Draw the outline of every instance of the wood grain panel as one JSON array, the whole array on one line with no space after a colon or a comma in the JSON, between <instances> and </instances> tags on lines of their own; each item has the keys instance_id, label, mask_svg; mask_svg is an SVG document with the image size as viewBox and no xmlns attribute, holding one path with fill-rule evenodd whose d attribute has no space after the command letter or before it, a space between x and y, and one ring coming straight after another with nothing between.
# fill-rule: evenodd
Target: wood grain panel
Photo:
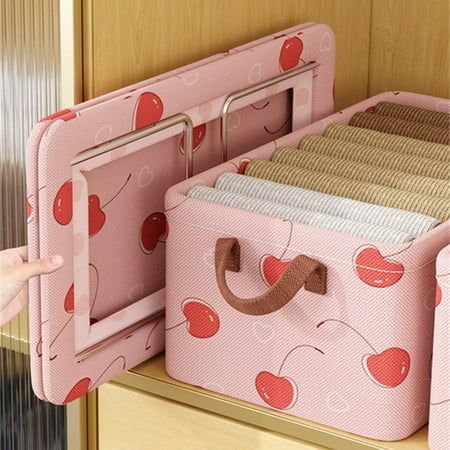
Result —
<instances>
[{"instance_id":1,"label":"wood grain panel","mask_svg":"<svg viewBox=\"0 0 450 450\"><path fill-rule=\"evenodd\" d=\"M388 90L403 90L449 98L449 0L373 0L370 57L369 94L373 95Z\"/></svg>"},{"instance_id":2,"label":"wood grain panel","mask_svg":"<svg viewBox=\"0 0 450 450\"><path fill-rule=\"evenodd\" d=\"M98 417L99 443L99 450L133 450L140 449L165 450L169 449L224 450L234 449L247 450L319 450L319 447L234 421L154 396L140 393L134 390L107 383L99 389Z\"/></svg>"},{"instance_id":3,"label":"wood grain panel","mask_svg":"<svg viewBox=\"0 0 450 450\"><path fill-rule=\"evenodd\" d=\"M84 75L86 99L149 77L299 23L310 21L326 23L335 30L337 44L336 107L341 108L365 98L367 94L369 33L370 29L370 0L267 0L85 0L84 11L85 70Z\"/></svg>"}]
</instances>

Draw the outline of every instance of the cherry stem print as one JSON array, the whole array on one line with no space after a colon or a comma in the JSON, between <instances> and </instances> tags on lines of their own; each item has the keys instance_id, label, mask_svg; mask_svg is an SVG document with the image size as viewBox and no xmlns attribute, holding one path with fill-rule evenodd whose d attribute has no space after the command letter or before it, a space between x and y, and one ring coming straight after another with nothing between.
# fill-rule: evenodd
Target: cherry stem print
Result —
<instances>
[{"instance_id":1,"label":"cherry stem print","mask_svg":"<svg viewBox=\"0 0 450 450\"><path fill-rule=\"evenodd\" d=\"M266 125L264 126L264 130L268 133L273 135L278 133L280 131L288 124L291 119L290 115L286 120L278 129L274 130L269 130L268 126Z\"/></svg>"},{"instance_id":2,"label":"cherry stem print","mask_svg":"<svg viewBox=\"0 0 450 450\"><path fill-rule=\"evenodd\" d=\"M314 350L324 355L324 352L314 346L306 344L302 344L297 346L293 348L287 353L282 362L278 371L277 376L280 376L284 365L291 354L299 349L304 348L309 348Z\"/></svg>"},{"instance_id":3,"label":"cherry stem print","mask_svg":"<svg viewBox=\"0 0 450 450\"><path fill-rule=\"evenodd\" d=\"M194 337L203 339L212 337L219 331L220 325L220 320L218 315L214 308L202 300L195 298L188 298L182 302L181 307L182 311L186 318L186 319L170 327L166 328L166 331L170 331L179 327L185 324L189 334Z\"/></svg>"},{"instance_id":4,"label":"cherry stem print","mask_svg":"<svg viewBox=\"0 0 450 450\"><path fill-rule=\"evenodd\" d=\"M267 100L265 104L261 107L257 107L253 105L255 104L251 104L251 107L258 111L261 110L265 109L270 103L270 100Z\"/></svg>"},{"instance_id":5,"label":"cherry stem print","mask_svg":"<svg viewBox=\"0 0 450 450\"><path fill-rule=\"evenodd\" d=\"M123 360L123 363L122 370L124 370L126 366L126 360L124 356L120 356L116 358L103 370L103 371L92 385L91 384L92 388L93 388L103 376L111 367L117 361L121 359Z\"/></svg>"},{"instance_id":6,"label":"cherry stem print","mask_svg":"<svg viewBox=\"0 0 450 450\"><path fill-rule=\"evenodd\" d=\"M307 348L315 350L323 355L325 353L312 345L301 344L291 349L284 358L276 375L267 371L262 371L257 374L255 381L255 386L259 395L264 402L274 408L281 410L285 410L290 408L296 403L298 394L298 388L294 380L288 377L281 375L282 370L285 363L292 353L297 350L303 348Z\"/></svg>"},{"instance_id":7,"label":"cherry stem print","mask_svg":"<svg viewBox=\"0 0 450 450\"><path fill-rule=\"evenodd\" d=\"M90 308L90 313L91 315L97 299L99 287L99 273L97 267L93 264L89 262L89 266L93 268L96 274L96 285L94 297L92 304ZM63 332L68 325L74 317L74 309L67 311L71 313L71 315L69 318L53 339L49 345L49 349L51 349L55 342ZM52 361L59 355L53 355L55 356L50 355L50 361ZM69 291L72 291L72 295L73 297L73 283ZM74 304L72 307L74 308Z\"/></svg>"},{"instance_id":8,"label":"cherry stem print","mask_svg":"<svg viewBox=\"0 0 450 450\"><path fill-rule=\"evenodd\" d=\"M369 341L359 332L345 322L335 319L328 319L319 323L316 328L318 328L329 322L335 322L343 325L351 330L356 334L369 346L374 353L363 355L361 362L364 370L371 380L376 384L384 388L394 388L404 382L409 372L411 361L409 353L404 349L396 347L390 347L379 353Z\"/></svg>"},{"instance_id":9,"label":"cherry stem print","mask_svg":"<svg viewBox=\"0 0 450 450\"><path fill-rule=\"evenodd\" d=\"M360 337L374 352L375 353L377 353L377 351L369 341L360 333L348 324L340 320L336 319L328 319L321 322L317 325L317 328L319 328L325 324L331 322L339 323L350 329Z\"/></svg>"},{"instance_id":10,"label":"cherry stem print","mask_svg":"<svg viewBox=\"0 0 450 450\"><path fill-rule=\"evenodd\" d=\"M122 358L123 362L122 370L124 370L126 366L126 360L124 356L119 356L110 363L106 368L100 375L93 384L91 378L87 377L83 378L76 383L70 390L62 403L66 404L78 398L87 394L98 382L114 363Z\"/></svg>"},{"instance_id":11,"label":"cherry stem print","mask_svg":"<svg viewBox=\"0 0 450 450\"><path fill-rule=\"evenodd\" d=\"M438 278L445 277L450 275L450 272L446 273L436 274L436 278Z\"/></svg>"},{"instance_id":12,"label":"cherry stem print","mask_svg":"<svg viewBox=\"0 0 450 450\"><path fill-rule=\"evenodd\" d=\"M132 175L131 172L123 184L114 196L104 204L100 207L103 209L104 208L114 200L122 191L125 187L129 181Z\"/></svg>"},{"instance_id":13,"label":"cherry stem print","mask_svg":"<svg viewBox=\"0 0 450 450\"><path fill-rule=\"evenodd\" d=\"M149 346L149 341L153 333L157 327L157 326L163 322L164 321L160 320L155 323L157 324L154 324L150 331L146 341L145 350L147 350L151 349L152 345L150 344Z\"/></svg>"},{"instance_id":14,"label":"cherry stem print","mask_svg":"<svg viewBox=\"0 0 450 450\"><path fill-rule=\"evenodd\" d=\"M291 260L283 260L283 257L286 253L289 248L291 242L293 231L293 223L289 221L285 220L284 222L290 223L290 229L287 243L279 258L270 254L266 254L261 257L260 262L260 272L261 276L265 283L269 286L273 286L281 277L287 268L291 264Z\"/></svg>"},{"instance_id":15,"label":"cherry stem print","mask_svg":"<svg viewBox=\"0 0 450 450\"><path fill-rule=\"evenodd\" d=\"M450 402L450 399L445 399L447 400L444 400L436 402L430 402L430 405L435 406L443 404L448 403Z\"/></svg>"},{"instance_id":16,"label":"cherry stem print","mask_svg":"<svg viewBox=\"0 0 450 450\"><path fill-rule=\"evenodd\" d=\"M282 259L287 251L291 243L293 232L293 223L290 221L286 220L285 222L289 223L290 227L288 239L287 243L281 255L280 254L280 259Z\"/></svg>"}]
</instances>

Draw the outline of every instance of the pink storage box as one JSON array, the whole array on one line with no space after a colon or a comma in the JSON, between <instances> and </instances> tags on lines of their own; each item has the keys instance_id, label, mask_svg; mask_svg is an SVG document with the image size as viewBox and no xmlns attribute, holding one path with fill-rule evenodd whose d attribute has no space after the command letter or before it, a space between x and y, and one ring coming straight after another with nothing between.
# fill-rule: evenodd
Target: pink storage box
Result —
<instances>
[{"instance_id":1,"label":"pink storage box","mask_svg":"<svg viewBox=\"0 0 450 450\"><path fill-rule=\"evenodd\" d=\"M270 157L277 148L297 145L302 137L309 134L321 134L328 125L336 122L347 123L355 112L367 110L382 100L448 112L450 101L442 99L402 92L388 92L373 97L198 175L171 188L166 195L166 208L170 232L167 242L166 291L166 367L169 375L178 380L370 438L392 441L405 438L427 423L430 397L430 380L435 294L435 263L437 254L450 241L450 223L446 222L412 242L401 244L381 243L190 198L185 195L193 185L213 186L218 175L236 170L245 160ZM302 284L306 285L284 306L272 312L277 297L263 279L266 264L282 267L287 265L296 284L290 283L288 287L295 292ZM252 309L244 299L251 299Z\"/></svg>"},{"instance_id":2,"label":"pink storage box","mask_svg":"<svg viewBox=\"0 0 450 450\"><path fill-rule=\"evenodd\" d=\"M433 349L432 375L430 409L429 438L429 445L432 450L448 450L450 447L450 246L446 246L438 255L436 267L436 279L437 281L435 303L435 327Z\"/></svg>"},{"instance_id":3,"label":"pink storage box","mask_svg":"<svg viewBox=\"0 0 450 450\"><path fill-rule=\"evenodd\" d=\"M326 25L306 23L258 40L46 117L36 125L29 140L27 156L27 204L29 251L30 260L60 253L66 262L58 272L30 281L30 339L33 389L39 397L58 404L73 400L164 349L164 279L165 239L168 232L163 203L166 189L191 174L200 172L221 162L225 156L233 157L329 114L333 108L334 54L334 35Z\"/></svg>"}]
</instances>

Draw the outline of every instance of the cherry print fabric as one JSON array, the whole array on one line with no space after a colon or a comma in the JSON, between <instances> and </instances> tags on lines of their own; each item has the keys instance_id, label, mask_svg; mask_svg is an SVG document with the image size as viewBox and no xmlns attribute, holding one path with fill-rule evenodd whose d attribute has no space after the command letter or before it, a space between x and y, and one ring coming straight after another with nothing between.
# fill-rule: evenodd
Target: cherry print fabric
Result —
<instances>
[{"instance_id":1,"label":"cherry print fabric","mask_svg":"<svg viewBox=\"0 0 450 450\"><path fill-rule=\"evenodd\" d=\"M431 450L445 450L450 448L450 356L449 352L450 344L450 246L446 246L438 255L436 267L436 280L435 313L431 393L430 404L429 441Z\"/></svg>"}]
</instances>

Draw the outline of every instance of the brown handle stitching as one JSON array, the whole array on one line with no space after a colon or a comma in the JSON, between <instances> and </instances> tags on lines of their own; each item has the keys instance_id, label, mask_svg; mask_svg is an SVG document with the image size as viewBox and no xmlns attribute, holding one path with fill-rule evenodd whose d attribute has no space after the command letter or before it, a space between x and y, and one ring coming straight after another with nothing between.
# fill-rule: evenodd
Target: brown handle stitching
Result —
<instances>
[{"instance_id":1,"label":"brown handle stitching","mask_svg":"<svg viewBox=\"0 0 450 450\"><path fill-rule=\"evenodd\" d=\"M304 255L299 255L293 259L279 280L265 293L256 297L246 299L240 298L233 294L226 283L226 271L240 272L240 247L237 238L219 238L216 243L215 254L215 269L217 284L222 295L229 305L241 313L252 315L263 315L275 312L291 301L300 289L304 286L306 290L322 295L326 294L327 278L327 269L323 264Z\"/></svg>"}]
</instances>

